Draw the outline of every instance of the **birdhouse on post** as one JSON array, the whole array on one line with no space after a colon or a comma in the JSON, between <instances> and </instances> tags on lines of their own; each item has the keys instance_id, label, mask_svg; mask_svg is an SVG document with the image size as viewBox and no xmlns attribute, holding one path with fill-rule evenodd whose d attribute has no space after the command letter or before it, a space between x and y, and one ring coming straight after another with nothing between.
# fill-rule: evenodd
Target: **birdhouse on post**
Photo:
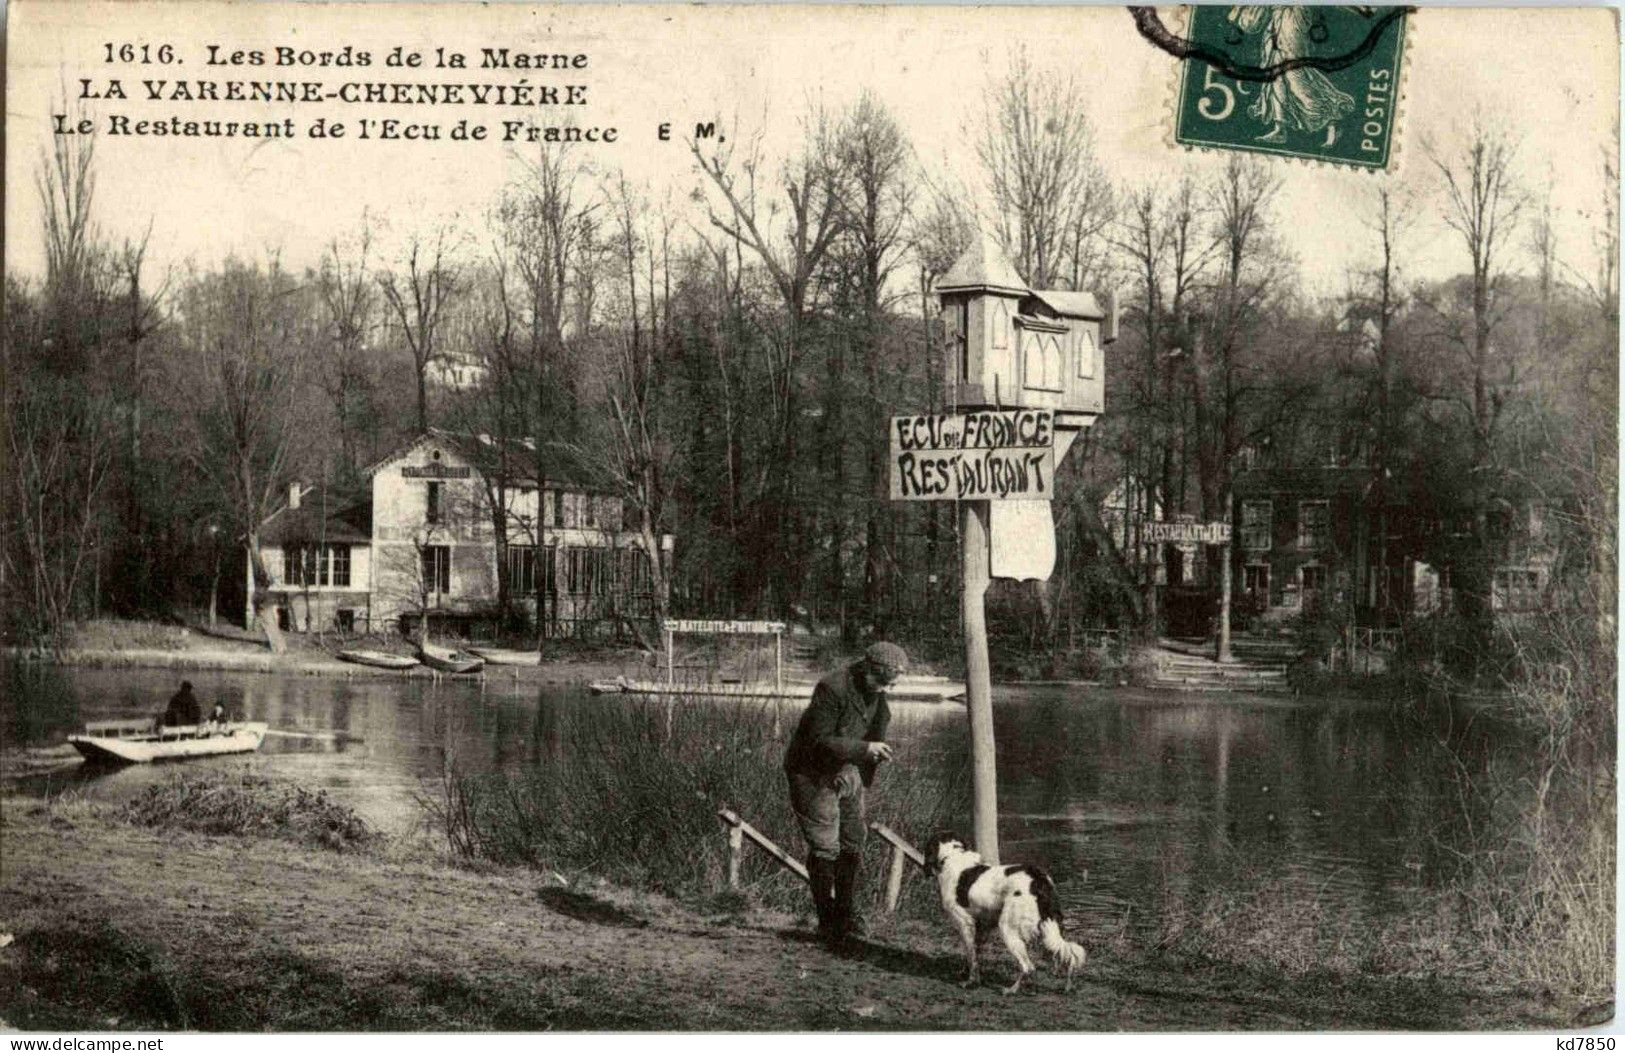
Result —
<instances>
[{"instance_id":1,"label":"birdhouse on post","mask_svg":"<svg viewBox=\"0 0 1625 1053\"><path fill-rule=\"evenodd\" d=\"M1077 434L1100 416L1104 400L1104 347L1118 336L1115 303L1109 298L1105 310L1086 292L1029 289L998 245L983 236L954 265L937 284L949 344L945 377L951 412L930 422L918 417L894 420L895 496L911 499L957 499L961 541L962 622L965 633L967 701L972 759L974 827L977 849L990 865L998 861L995 751L984 597L991 577L1047 580L1056 560L1052 509L1055 470Z\"/></svg>"},{"instance_id":2,"label":"birdhouse on post","mask_svg":"<svg viewBox=\"0 0 1625 1053\"><path fill-rule=\"evenodd\" d=\"M1115 298L1109 296L1103 308L1090 293L1062 290L1035 290L1028 288L993 240L984 237L964 254L937 285L950 346L946 380L952 408L957 411L1025 408L1053 410L1057 434L1063 444L1100 415L1104 401L1104 347L1118 338ZM1065 449L1057 448L1058 461Z\"/></svg>"}]
</instances>

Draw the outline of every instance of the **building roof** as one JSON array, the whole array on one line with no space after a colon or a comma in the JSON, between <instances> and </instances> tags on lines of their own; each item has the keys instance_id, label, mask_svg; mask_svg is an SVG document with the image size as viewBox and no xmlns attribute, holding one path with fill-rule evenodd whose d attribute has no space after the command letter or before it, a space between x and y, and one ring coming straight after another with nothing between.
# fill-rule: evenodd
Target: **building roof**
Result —
<instances>
[{"instance_id":1,"label":"building roof","mask_svg":"<svg viewBox=\"0 0 1625 1053\"><path fill-rule=\"evenodd\" d=\"M1310 499L1317 497L1347 494L1362 495L1375 492L1376 473L1372 467L1359 465L1342 467L1253 468L1237 472L1234 482L1234 491L1237 497L1263 496L1275 493L1287 493ZM1408 503L1408 488L1402 479L1390 474L1386 489L1387 501L1390 506Z\"/></svg>"},{"instance_id":2,"label":"building roof","mask_svg":"<svg viewBox=\"0 0 1625 1053\"><path fill-rule=\"evenodd\" d=\"M987 288L1023 294L1030 291L1006 255L991 237L983 235L972 243L937 284L937 292Z\"/></svg>"},{"instance_id":3,"label":"building roof","mask_svg":"<svg viewBox=\"0 0 1625 1053\"><path fill-rule=\"evenodd\" d=\"M280 546L305 543L369 543L372 535L372 519L370 495L328 492L325 503L325 516L322 496L314 491L306 491L298 509L281 508L265 521L261 530L261 542Z\"/></svg>"},{"instance_id":4,"label":"building roof","mask_svg":"<svg viewBox=\"0 0 1625 1053\"><path fill-rule=\"evenodd\" d=\"M1063 290L1034 290L1033 294L1059 314L1068 317L1078 317L1099 319L1104 317L1104 313L1093 295L1086 292Z\"/></svg>"},{"instance_id":5,"label":"building roof","mask_svg":"<svg viewBox=\"0 0 1625 1053\"><path fill-rule=\"evenodd\" d=\"M530 437L512 437L500 440L486 434L456 433L437 428L431 428L406 441L364 470L363 474L369 478L385 466L403 457L422 444L432 441L454 449L483 473L495 468L501 447L505 445L511 461L509 483L515 486L535 486L536 442ZM612 490L603 484L602 479L585 464L577 453L567 448L552 446L547 453L548 469L546 480L547 487L588 493L611 494Z\"/></svg>"}]
</instances>

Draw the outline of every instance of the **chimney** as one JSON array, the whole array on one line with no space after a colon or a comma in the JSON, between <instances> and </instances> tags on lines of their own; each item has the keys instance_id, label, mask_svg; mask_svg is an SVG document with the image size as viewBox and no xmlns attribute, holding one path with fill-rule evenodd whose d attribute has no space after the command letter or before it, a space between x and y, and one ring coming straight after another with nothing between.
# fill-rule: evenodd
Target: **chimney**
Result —
<instances>
[{"instance_id":1,"label":"chimney","mask_svg":"<svg viewBox=\"0 0 1625 1053\"><path fill-rule=\"evenodd\" d=\"M300 483L296 481L289 484L288 493L288 506L289 510L296 510L300 507L301 491Z\"/></svg>"}]
</instances>

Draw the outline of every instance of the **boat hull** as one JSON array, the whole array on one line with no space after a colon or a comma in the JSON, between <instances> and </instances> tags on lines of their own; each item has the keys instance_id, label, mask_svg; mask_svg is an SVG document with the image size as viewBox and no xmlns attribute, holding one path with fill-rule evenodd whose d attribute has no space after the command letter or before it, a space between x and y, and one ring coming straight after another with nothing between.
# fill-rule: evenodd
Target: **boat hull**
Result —
<instances>
[{"instance_id":1,"label":"boat hull","mask_svg":"<svg viewBox=\"0 0 1625 1053\"><path fill-rule=\"evenodd\" d=\"M87 761L132 764L177 760L257 751L263 742L268 726L259 722L232 725L228 734L173 736L109 737L90 735L69 736L68 740Z\"/></svg>"},{"instance_id":2,"label":"boat hull","mask_svg":"<svg viewBox=\"0 0 1625 1053\"><path fill-rule=\"evenodd\" d=\"M494 665L534 667L540 665L540 657L537 652L481 647L470 647L466 649L468 653L484 659L487 664Z\"/></svg>"},{"instance_id":3,"label":"boat hull","mask_svg":"<svg viewBox=\"0 0 1625 1053\"><path fill-rule=\"evenodd\" d=\"M439 672L458 674L475 673L481 671L485 664L485 659L460 652L448 651L443 652L419 650L419 659L425 665Z\"/></svg>"},{"instance_id":4,"label":"boat hull","mask_svg":"<svg viewBox=\"0 0 1625 1053\"><path fill-rule=\"evenodd\" d=\"M346 650L338 653L337 657L344 661L376 668L400 670L413 668L420 663L416 658L384 652L359 650Z\"/></svg>"}]
</instances>

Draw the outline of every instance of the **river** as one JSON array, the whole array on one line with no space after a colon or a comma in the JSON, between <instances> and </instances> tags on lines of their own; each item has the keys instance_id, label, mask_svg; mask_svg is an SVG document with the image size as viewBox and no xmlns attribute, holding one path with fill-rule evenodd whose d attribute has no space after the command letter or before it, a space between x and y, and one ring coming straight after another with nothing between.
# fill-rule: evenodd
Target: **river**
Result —
<instances>
[{"instance_id":1,"label":"river","mask_svg":"<svg viewBox=\"0 0 1625 1053\"><path fill-rule=\"evenodd\" d=\"M1385 915L1408 892L1426 885L1450 863L1453 845L1496 804L1473 796L1471 775L1515 752L1482 722L1418 729L1379 706L1234 695L1183 695L1124 689L995 689L1003 858L1046 865L1062 878L1065 903L1095 919L1152 914L1169 895L1194 905L1211 875L1244 869L1356 916ZM235 712L285 733L268 738L257 762L278 775L328 792L385 832L406 837L424 828L419 796L430 792L450 761L465 772L539 764L555 751L561 719L590 719L594 700L584 689L517 683L495 675L486 682L360 677L353 679L195 672L189 674L206 705L220 698ZM175 672L10 666L3 669L0 733L4 758L39 757L85 721L156 714L179 681ZM68 759L61 765L19 776L15 763L3 765L13 786L36 796L75 788L101 799L117 799L172 775L174 767L91 768ZM965 711L957 704L901 703L898 742L906 758L910 737L960 736ZM242 759L220 758L186 765L242 765Z\"/></svg>"}]
</instances>

